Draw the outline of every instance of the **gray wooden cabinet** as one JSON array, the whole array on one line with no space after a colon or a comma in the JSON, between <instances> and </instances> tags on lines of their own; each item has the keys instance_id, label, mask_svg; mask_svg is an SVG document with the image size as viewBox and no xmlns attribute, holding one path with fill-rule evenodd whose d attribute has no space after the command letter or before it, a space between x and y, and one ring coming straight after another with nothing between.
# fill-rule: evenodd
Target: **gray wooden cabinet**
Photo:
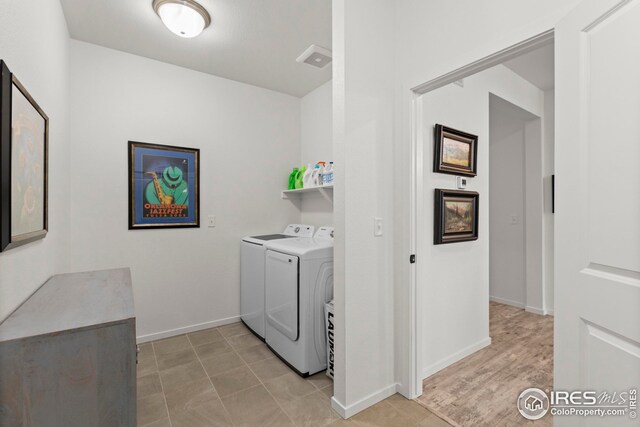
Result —
<instances>
[{"instance_id":1,"label":"gray wooden cabinet","mask_svg":"<svg viewBox=\"0 0 640 427\"><path fill-rule=\"evenodd\" d=\"M134 308L129 268L59 275L51 278L0 325L0 426L5 427L132 427L136 425L136 342Z\"/></svg>"}]
</instances>

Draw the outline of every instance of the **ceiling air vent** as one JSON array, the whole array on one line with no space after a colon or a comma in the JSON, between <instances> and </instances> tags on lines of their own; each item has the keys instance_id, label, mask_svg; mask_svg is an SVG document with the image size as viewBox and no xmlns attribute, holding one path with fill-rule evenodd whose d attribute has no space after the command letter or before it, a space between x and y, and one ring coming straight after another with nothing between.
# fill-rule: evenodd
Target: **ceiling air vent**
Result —
<instances>
[{"instance_id":1,"label":"ceiling air vent","mask_svg":"<svg viewBox=\"0 0 640 427\"><path fill-rule=\"evenodd\" d=\"M312 66L319 68L323 68L332 61L332 55L331 51L322 47L316 45L312 45L304 51L302 55L301 55L295 60L300 63L305 63Z\"/></svg>"}]
</instances>

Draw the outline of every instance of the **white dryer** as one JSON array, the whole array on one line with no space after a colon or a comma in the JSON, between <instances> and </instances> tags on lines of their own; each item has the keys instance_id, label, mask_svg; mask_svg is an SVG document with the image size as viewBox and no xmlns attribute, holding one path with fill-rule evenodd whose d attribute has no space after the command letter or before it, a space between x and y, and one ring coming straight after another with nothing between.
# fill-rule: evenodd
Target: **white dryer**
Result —
<instances>
[{"instance_id":1,"label":"white dryer","mask_svg":"<svg viewBox=\"0 0 640 427\"><path fill-rule=\"evenodd\" d=\"M252 332L264 340L265 335L265 243L281 239L302 238L312 238L314 231L314 226L298 224L290 224L285 228L284 233L244 237L241 242L241 320Z\"/></svg>"},{"instance_id":2,"label":"white dryer","mask_svg":"<svg viewBox=\"0 0 640 427\"><path fill-rule=\"evenodd\" d=\"M326 369L326 340L324 322L324 304L333 298L333 227L320 227L313 239L289 239L266 242L265 280L266 294L265 306L266 318L266 343L276 354L300 375L307 376Z\"/></svg>"}]
</instances>

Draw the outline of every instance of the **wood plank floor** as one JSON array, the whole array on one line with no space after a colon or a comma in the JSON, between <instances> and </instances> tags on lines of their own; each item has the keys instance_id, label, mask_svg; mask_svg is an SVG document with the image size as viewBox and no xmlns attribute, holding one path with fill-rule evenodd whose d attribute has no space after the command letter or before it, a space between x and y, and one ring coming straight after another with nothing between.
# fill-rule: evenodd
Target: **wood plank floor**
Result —
<instances>
[{"instance_id":1,"label":"wood plank floor","mask_svg":"<svg viewBox=\"0 0 640 427\"><path fill-rule=\"evenodd\" d=\"M530 387L537 387L547 391L553 385L553 317L536 315L511 306L490 302L490 335L492 339L491 345L431 376L423 381L423 395L416 401L456 427L492 427L533 425L543 427L553 425L550 414L535 422L524 419L519 413L516 407L517 398L521 391Z\"/></svg>"}]
</instances>

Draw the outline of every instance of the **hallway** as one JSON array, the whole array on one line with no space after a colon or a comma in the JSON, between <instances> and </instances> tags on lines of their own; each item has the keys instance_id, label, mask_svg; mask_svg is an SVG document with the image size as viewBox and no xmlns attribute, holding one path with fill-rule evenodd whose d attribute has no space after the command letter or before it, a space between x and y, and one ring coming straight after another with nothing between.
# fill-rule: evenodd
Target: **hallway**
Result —
<instances>
[{"instance_id":1,"label":"hallway","mask_svg":"<svg viewBox=\"0 0 640 427\"><path fill-rule=\"evenodd\" d=\"M516 409L516 400L522 390L531 387L550 389L553 383L553 317L536 315L512 306L490 302L490 335L492 339L491 345L431 376L423 381L423 395L417 399L419 403L455 426L475 426L473 427L522 425L525 421ZM528 423L540 426L552 426L550 414L537 421Z\"/></svg>"}]
</instances>

